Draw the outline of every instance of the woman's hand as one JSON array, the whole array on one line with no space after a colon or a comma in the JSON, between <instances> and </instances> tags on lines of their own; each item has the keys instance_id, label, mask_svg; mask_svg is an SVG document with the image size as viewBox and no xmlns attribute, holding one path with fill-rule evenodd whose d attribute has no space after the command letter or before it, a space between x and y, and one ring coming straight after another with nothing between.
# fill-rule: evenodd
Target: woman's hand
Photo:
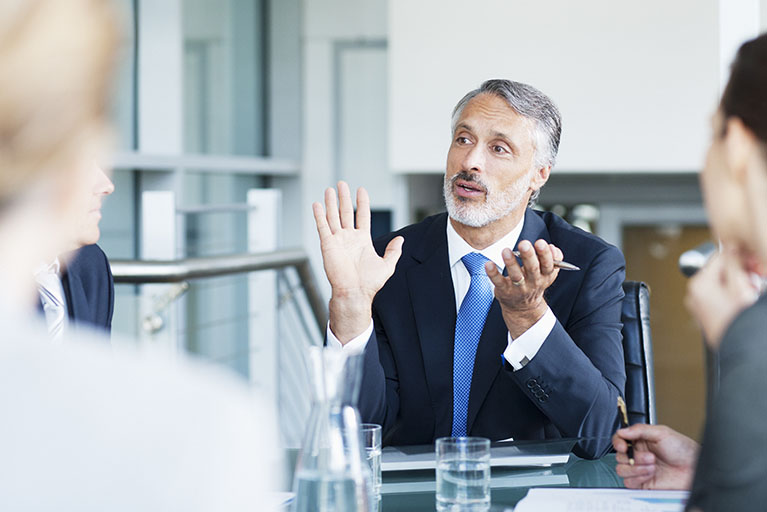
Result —
<instances>
[{"instance_id":1,"label":"woman's hand","mask_svg":"<svg viewBox=\"0 0 767 512\"><path fill-rule=\"evenodd\" d=\"M714 255L705 266L690 279L685 302L687 308L700 324L707 344L713 349L717 349L726 330L737 315L743 310L755 302L758 297L756 289L738 255L733 250L725 249L722 253Z\"/></svg>"}]
</instances>

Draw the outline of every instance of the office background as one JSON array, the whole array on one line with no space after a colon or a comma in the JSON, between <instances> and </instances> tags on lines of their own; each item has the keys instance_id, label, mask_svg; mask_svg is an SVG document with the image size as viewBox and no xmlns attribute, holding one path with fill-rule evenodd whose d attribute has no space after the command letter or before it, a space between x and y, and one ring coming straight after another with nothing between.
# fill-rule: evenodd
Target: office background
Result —
<instances>
[{"instance_id":1,"label":"office background","mask_svg":"<svg viewBox=\"0 0 767 512\"><path fill-rule=\"evenodd\" d=\"M116 0L125 15L125 39L114 107L117 152L113 162L116 191L104 207L101 245L112 259L176 259L301 247L309 254L323 294L327 295L310 206L337 179L369 188L377 231L395 229L442 209L441 179L449 138L450 112L455 101L486 78L501 77L528 82L549 94L562 109L564 130L559 161L539 203L624 249L628 278L647 282L651 286L658 420L698 439L704 404L703 351L698 330L681 305L686 282L675 266L680 253L710 238L697 182L709 133L708 122L738 43L767 29L767 0L528 1L504 0ZM299 277L289 269L196 280L185 290L175 285L119 285L113 329L174 351L187 351L231 368L277 401L285 445L298 445L309 405L303 349L323 336L309 320Z\"/></svg>"}]
</instances>

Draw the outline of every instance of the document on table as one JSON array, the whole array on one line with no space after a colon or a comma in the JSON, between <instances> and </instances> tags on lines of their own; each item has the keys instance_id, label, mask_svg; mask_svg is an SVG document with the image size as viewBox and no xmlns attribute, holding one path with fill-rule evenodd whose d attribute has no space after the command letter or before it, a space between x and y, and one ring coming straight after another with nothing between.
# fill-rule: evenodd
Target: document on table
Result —
<instances>
[{"instance_id":1,"label":"document on table","mask_svg":"<svg viewBox=\"0 0 767 512\"><path fill-rule=\"evenodd\" d=\"M557 440L502 442L491 443L491 466L522 467L548 467L564 464L569 460L570 451L577 440L571 439L555 439ZM383 472L433 469L436 465L434 445L416 445L412 446L386 447L382 450L382 468Z\"/></svg>"},{"instance_id":2,"label":"document on table","mask_svg":"<svg viewBox=\"0 0 767 512\"><path fill-rule=\"evenodd\" d=\"M490 489L503 489L540 486L569 486L568 474L563 469L557 467L557 471L552 469L492 471L490 485ZM428 478L412 476L407 473L387 474L387 481L383 482L382 489L382 494L402 494L432 492L436 492L436 482L433 477Z\"/></svg>"},{"instance_id":3,"label":"document on table","mask_svg":"<svg viewBox=\"0 0 767 512\"><path fill-rule=\"evenodd\" d=\"M689 496L689 491L657 491L618 489L606 489L596 488L592 489L574 488L532 488L528 493L514 508L514 512L538 512L542 510L549 512L568 512L597 510L601 512L683 512L686 503Z\"/></svg>"}]
</instances>

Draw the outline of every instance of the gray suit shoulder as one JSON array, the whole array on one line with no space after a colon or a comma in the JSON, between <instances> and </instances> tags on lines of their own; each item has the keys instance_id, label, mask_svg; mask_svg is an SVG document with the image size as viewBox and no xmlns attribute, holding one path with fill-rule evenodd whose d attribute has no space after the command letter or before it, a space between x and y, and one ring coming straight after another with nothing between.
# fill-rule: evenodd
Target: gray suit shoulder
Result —
<instances>
[{"instance_id":1,"label":"gray suit shoulder","mask_svg":"<svg viewBox=\"0 0 767 512\"><path fill-rule=\"evenodd\" d=\"M767 293L754 304L740 313L734 320L725 333L720 349L720 358L723 365L733 358L737 359L744 357L750 359L754 357L759 358L763 364L767 365ZM767 380L767 373L761 377ZM767 381L764 380L765 387L767 387ZM767 371L767 367L763 371Z\"/></svg>"}]
</instances>

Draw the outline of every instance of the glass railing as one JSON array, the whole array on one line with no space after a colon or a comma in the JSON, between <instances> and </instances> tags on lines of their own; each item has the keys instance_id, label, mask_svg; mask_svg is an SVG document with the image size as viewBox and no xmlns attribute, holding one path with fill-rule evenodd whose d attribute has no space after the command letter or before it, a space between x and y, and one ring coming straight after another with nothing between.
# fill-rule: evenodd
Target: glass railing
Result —
<instances>
[{"instance_id":1,"label":"glass railing","mask_svg":"<svg viewBox=\"0 0 767 512\"><path fill-rule=\"evenodd\" d=\"M200 257L166 261L110 260L116 285L116 298L113 332L127 335L144 343L164 346L172 351L183 352L232 370L277 403L282 440L285 447L299 447L310 408L309 385L305 356L308 347L322 344L327 316L326 306L320 294L306 254L297 248L266 253Z\"/></svg>"}]
</instances>

